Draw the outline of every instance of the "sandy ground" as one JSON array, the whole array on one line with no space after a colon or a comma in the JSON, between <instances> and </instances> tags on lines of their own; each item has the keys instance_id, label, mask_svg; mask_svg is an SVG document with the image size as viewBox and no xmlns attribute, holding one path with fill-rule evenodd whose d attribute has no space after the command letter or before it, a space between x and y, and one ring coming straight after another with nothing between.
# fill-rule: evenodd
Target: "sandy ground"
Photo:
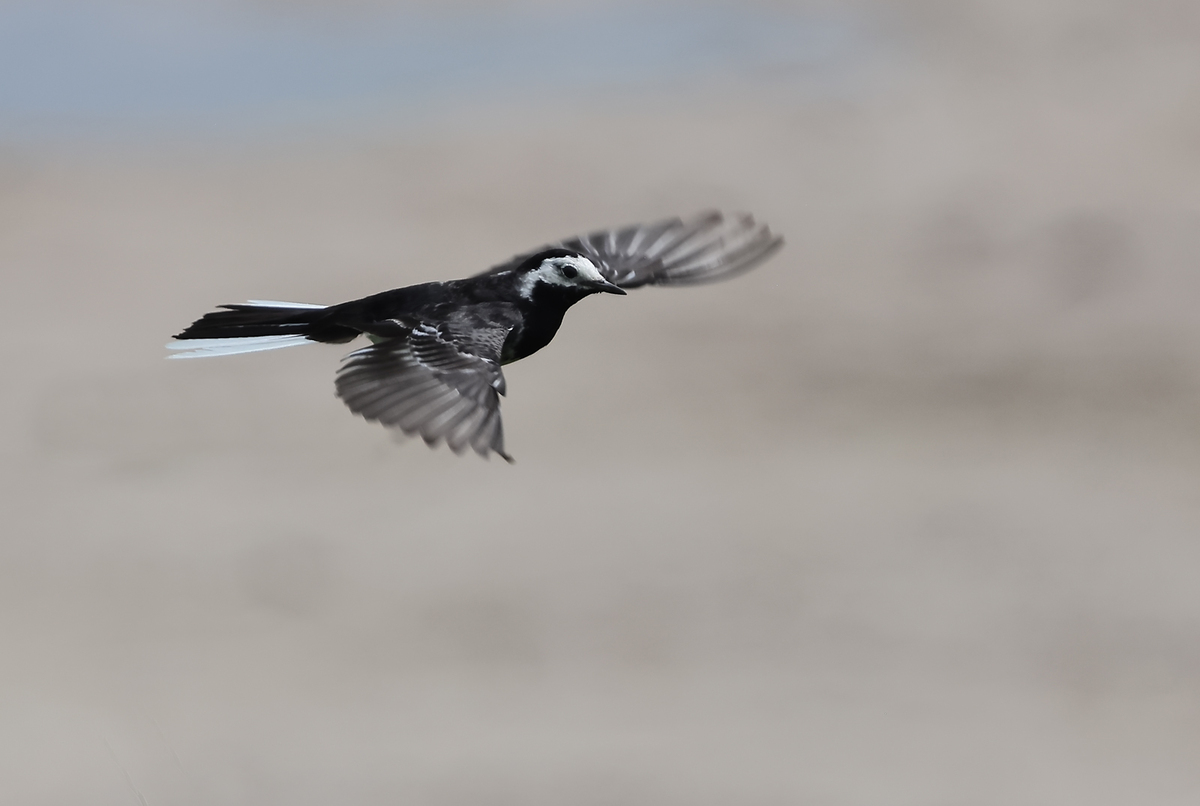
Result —
<instances>
[{"instance_id":1,"label":"sandy ground","mask_svg":"<svg viewBox=\"0 0 1200 806\"><path fill-rule=\"evenodd\" d=\"M6 804L880 804L1197 804L1200 796L1200 17L1189 3L886 5L891 56L843 95L805 94L783 79L609 99L599 110L544 104L447 112L417 127L215 145L0 150L3 539L0 543L0 774ZM788 248L765 268L724 286L589 300L573 311L552 347L509 370L504 422L515 467L403 443L349 415L331 393L340 349L316 347L202 362L164 362L165 338L216 303L259 297L330 303L407 283L468 274L525 248L575 231L708 207L750 208L788 237Z\"/></svg>"}]
</instances>

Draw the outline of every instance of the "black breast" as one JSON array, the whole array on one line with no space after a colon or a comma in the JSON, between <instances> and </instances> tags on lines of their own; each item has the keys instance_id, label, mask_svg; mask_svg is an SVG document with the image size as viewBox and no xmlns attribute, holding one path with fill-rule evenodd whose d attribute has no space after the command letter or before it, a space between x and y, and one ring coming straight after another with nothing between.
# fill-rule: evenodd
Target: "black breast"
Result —
<instances>
[{"instance_id":1,"label":"black breast","mask_svg":"<svg viewBox=\"0 0 1200 806\"><path fill-rule=\"evenodd\" d=\"M504 345L502 359L505 364L528 356L544 347L552 340L560 326L567 310L590 293L585 290L539 283L534 288L532 299L521 299L516 303L522 314L522 322L510 334Z\"/></svg>"},{"instance_id":2,"label":"black breast","mask_svg":"<svg viewBox=\"0 0 1200 806\"><path fill-rule=\"evenodd\" d=\"M544 306L530 306L524 312L523 321L511 331L503 347L502 356L502 363L510 363L528 356L546 346L553 338L561 324L566 308L560 308Z\"/></svg>"}]
</instances>

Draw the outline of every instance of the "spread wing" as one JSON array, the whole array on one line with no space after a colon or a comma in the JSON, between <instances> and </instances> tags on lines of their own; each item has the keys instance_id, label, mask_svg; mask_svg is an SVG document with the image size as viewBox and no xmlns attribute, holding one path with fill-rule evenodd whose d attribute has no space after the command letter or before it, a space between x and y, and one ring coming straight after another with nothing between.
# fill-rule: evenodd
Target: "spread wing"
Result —
<instances>
[{"instance_id":1,"label":"spread wing","mask_svg":"<svg viewBox=\"0 0 1200 806\"><path fill-rule=\"evenodd\" d=\"M706 283L725 279L749 270L769 257L782 246L783 239L748 214L727 215L718 211L709 211L688 219L677 218L601 231L568 239L535 251L556 247L577 251L589 257L610 282L627 289L649 284L664 285L682 285ZM531 252L492 269L489 273L507 270L519 265Z\"/></svg>"},{"instance_id":2,"label":"spread wing","mask_svg":"<svg viewBox=\"0 0 1200 806\"><path fill-rule=\"evenodd\" d=\"M412 436L418 435L431 446L442 440L458 455L469 447L486 458L490 450L511 462L504 449L498 397L506 391L499 357L509 327L475 328L457 333L451 326L422 323L409 328L396 321L398 333L348 355L336 378L336 393L354 413Z\"/></svg>"}]
</instances>

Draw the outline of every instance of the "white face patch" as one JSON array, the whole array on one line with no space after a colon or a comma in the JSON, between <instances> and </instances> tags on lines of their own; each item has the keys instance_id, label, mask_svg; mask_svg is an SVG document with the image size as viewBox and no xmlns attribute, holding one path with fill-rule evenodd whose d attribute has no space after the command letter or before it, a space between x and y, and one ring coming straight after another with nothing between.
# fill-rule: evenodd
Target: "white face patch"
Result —
<instances>
[{"instance_id":1,"label":"white face patch","mask_svg":"<svg viewBox=\"0 0 1200 806\"><path fill-rule=\"evenodd\" d=\"M539 283L569 287L587 287L590 283L607 282L593 262L584 256L564 256L545 259L537 269L528 273L522 280L520 290L521 297L531 298L534 286Z\"/></svg>"}]
</instances>

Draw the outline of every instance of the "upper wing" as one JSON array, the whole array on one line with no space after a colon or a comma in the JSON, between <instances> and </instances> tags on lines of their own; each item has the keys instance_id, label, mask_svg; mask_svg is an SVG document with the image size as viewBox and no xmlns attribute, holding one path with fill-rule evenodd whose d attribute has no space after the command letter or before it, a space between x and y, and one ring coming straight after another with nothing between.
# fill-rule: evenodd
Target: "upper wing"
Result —
<instances>
[{"instance_id":1,"label":"upper wing","mask_svg":"<svg viewBox=\"0 0 1200 806\"><path fill-rule=\"evenodd\" d=\"M540 249L559 247L581 252L592 260L606 279L623 288L635 288L647 284L670 285L698 284L724 279L753 268L780 248L784 240L748 214L726 215L718 211L710 211L688 219L674 218L649 224L635 225L578 236ZM491 269L488 273L503 271L520 264L531 252Z\"/></svg>"},{"instance_id":2,"label":"upper wing","mask_svg":"<svg viewBox=\"0 0 1200 806\"><path fill-rule=\"evenodd\" d=\"M505 392L505 382L500 367L500 352L509 329L505 327L471 329L469 336L446 325L419 324L405 328L397 322L399 333L348 355L336 378L337 394L353 412L411 435L419 435L431 446L441 439L457 454L470 447L485 458L491 450L511 462L504 449L498 396Z\"/></svg>"}]
</instances>

